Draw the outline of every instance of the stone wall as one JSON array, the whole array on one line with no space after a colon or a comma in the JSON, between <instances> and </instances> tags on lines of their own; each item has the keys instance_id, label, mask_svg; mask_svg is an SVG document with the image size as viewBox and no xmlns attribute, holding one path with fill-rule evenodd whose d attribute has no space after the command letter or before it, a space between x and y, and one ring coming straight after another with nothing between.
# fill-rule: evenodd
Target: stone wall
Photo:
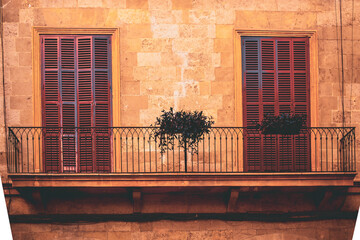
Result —
<instances>
[{"instance_id":1,"label":"stone wall","mask_svg":"<svg viewBox=\"0 0 360 240\"><path fill-rule=\"evenodd\" d=\"M337 16L339 8L334 1L326 2L319 0L293 1L261 1L233 0L229 1L201 0L105 0L101 1L83 0L72 1L18 0L4 0L4 37L7 120L9 126L29 126L33 125L32 106L32 26L93 28L114 27L120 28L121 74L121 122L123 126L133 125L144 126L151 124L162 109L167 109L172 106L176 109L203 110L214 117L218 126L235 126L234 53L234 29L289 30L316 30L318 35L319 81L319 126L341 126L341 102L339 82L341 64L339 54L339 20ZM357 126L359 120L360 108L358 92L359 58L360 30L352 27L352 1L343 1L343 35L345 90L346 123ZM359 12L355 11L355 26L359 23ZM2 152L5 144L1 142ZM355 10L359 5L355 1Z\"/></svg>"},{"instance_id":2,"label":"stone wall","mask_svg":"<svg viewBox=\"0 0 360 240\"><path fill-rule=\"evenodd\" d=\"M340 38L339 1L305 0L101 0L2 0L3 9L4 59L4 63L6 111L7 126L33 126L32 30L34 26L72 28L120 28L120 70L121 96L121 126L147 126L152 123L162 110L173 106L176 110L201 110L214 117L217 126L235 126L235 118L234 57L234 29L273 30L316 30L318 39L318 66L319 126L342 126L342 118ZM141 223L119 222L88 224L83 223L61 224L28 224L12 223L14 239L171 239L297 239L335 239L350 239L355 220L339 220L267 223L261 222L231 222L204 220L191 222L163 221ZM343 0L343 17L344 105L347 125L359 127L360 121L360 29L356 26L360 25L360 1L354 1L354 22L352 22L352 0ZM15 196L13 211L39 214L23 197ZM5 152L3 110L3 92L0 86L0 154ZM346 200L344 209L351 212L358 208L358 198L352 200ZM2 176L6 175L6 157L0 155L0 172ZM164 196L165 203L171 195L173 201L171 208L181 205L174 194ZM269 208L275 207L275 201L263 203ZM301 207L307 207L302 201ZM210 211L208 206L204 211Z\"/></svg>"},{"instance_id":3,"label":"stone wall","mask_svg":"<svg viewBox=\"0 0 360 240\"><path fill-rule=\"evenodd\" d=\"M177 240L184 240L211 239L216 240L220 239L235 240L239 239L256 240L277 240L281 239L316 240L324 239L325 240L351 240L353 231L355 224L355 220L327 220L296 222L272 222L238 221L203 220L185 221L180 221L160 220L162 221L142 222L115 222L115 221L95 223L49 224L33 224L13 223L11 226L14 233L14 240L59 239L67 239L75 240L80 239L123 240L155 240L160 239Z\"/></svg>"}]
</instances>

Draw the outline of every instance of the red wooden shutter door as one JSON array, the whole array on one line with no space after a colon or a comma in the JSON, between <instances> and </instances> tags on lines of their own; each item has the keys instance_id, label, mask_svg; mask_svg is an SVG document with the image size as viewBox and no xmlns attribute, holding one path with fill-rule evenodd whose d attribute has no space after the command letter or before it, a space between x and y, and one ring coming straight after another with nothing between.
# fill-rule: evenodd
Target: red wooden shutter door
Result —
<instances>
[{"instance_id":1,"label":"red wooden shutter door","mask_svg":"<svg viewBox=\"0 0 360 240\"><path fill-rule=\"evenodd\" d=\"M59 38L56 37L41 38L42 48L42 72L43 92L42 96L43 108L43 125L45 128L43 132L44 146L43 153L44 151L44 164L45 172L56 172L60 171L60 140L59 142L60 135L59 128L60 124L59 119L60 119L59 86Z\"/></svg>"},{"instance_id":2,"label":"red wooden shutter door","mask_svg":"<svg viewBox=\"0 0 360 240\"><path fill-rule=\"evenodd\" d=\"M305 38L270 38L246 37L242 39L243 55L243 86L244 126L250 128L257 122L261 122L265 115L277 115L283 113L291 113L302 114L307 117L307 125L310 121L309 110L309 91L308 40ZM306 171L310 169L310 146L308 133L304 132L296 136L288 135L263 135L254 130L247 130L244 142L244 160L245 171Z\"/></svg>"},{"instance_id":3,"label":"red wooden shutter door","mask_svg":"<svg viewBox=\"0 0 360 240\"><path fill-rule=\"evenodd\" d=\"M96 135L95 139L96 157L96 172L109 172L110 170L111 145L110 138L111 132L108 127L111 125L110 120L111 115L110 112L110 80L109 82L110 74L110 67L109 58L110 46L108 38L94 37L95 63L95 119Z\"/></svg>"},{"instance_id":4,"label":"red wooden shutter door","mask_svg":"<svg viewBox=\"0 0 360 240\"><path fill-rule=\"evenodd\" d=\"M76 95L75 66L75 41L74 37L60 37L60 41L61 76L61 94L62 116L61 118L62 122L62 142L63 172L76 172L76 133L75 129L76 125Z\"/></svg>"},{"instance_id":5,"label":"red wooden shutter door","mask_svg":"<svg viewBox=\"0 0 360 240\"><path fill-rule=\"evenodd\" d=\"M260 44L258 39L248 39L243 41L243 48L245 53L243 57L244 61L243 82L244 96L243 100L245 108L244 109L244 122L246 127L251 127L255 125L260 119L260 105L259 107L260 99L260 87L261 79L260 58L259 60L260 52ZM245 143L244 151L245 163L245 168L249 171L258 171L261 169L260 136L257 131L253 131L249 130L244 134L246 135L244 139Z\"/></svg>"},{"instance_id":6,"label":"red wooden shutter door","mask_svg":"<svg viewBox=\"0 0 360 240\"><path fill-rule=\"evenodd\" d=\"M110 40L108 36L63 36L41 36L43 50L42 54L43 108L43 126L47 127L44 131L44 163L46 172L109 172L111 168L111 133L110 129L111 123L111 73Z\"/></svg>"},{"instance_id":7,"label":"red wooden shutter door","mask_svg":"<svg viewBox=\"0 0 360 240\"><path fill-rule=\"evenodd\" d=\"M94 168L94 157L93 134L94 132L92 128L93 126L92 118L93 108L93 87L92 64L92 37L77 37L77 56L76 60L77 64L78 88L78 106L79 140L79 160L80 172L93 172Z\"/></svg>"}]
</instances>

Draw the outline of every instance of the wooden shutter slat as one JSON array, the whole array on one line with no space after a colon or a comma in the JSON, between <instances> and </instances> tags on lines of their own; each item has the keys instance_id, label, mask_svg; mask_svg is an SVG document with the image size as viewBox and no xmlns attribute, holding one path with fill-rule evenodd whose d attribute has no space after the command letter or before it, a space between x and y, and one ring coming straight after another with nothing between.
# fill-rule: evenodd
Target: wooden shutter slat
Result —
<instances>
[{"instance_id":1,"label":"wooden shutter slat","mask_svg":"<svg viewBox=\"0 0 360 240\"><path fill-rule=\"evenodd\" d=\"M48 38L43 38L44 43L43 47L44 51L44 55L43 64L45 67L45 69L49 69L53 68L57 69L58 67L58 39L56 36L55 38L51 37L46 37Z\"/></svg>"},{"instance_id":2,"label":"wooden shutter slat","mask_svg":"<svg viewBox=\"0 0 360 240\"><path fill-rule=\"evenodd\" d=\"M75 42L74 38L61 38L61 68L63 69L67 69L74 70L75 66Z\"/></svg>"},{"instance_id":3,"label":"wooden shutter slat","mask_svg":"<svg viewBox=\"0 0 360 240\"><path fill-rule=\"evenodd\" d=\"M92 90L92 82L91 71L81 71L83 72L78 72L78 101L80 102L84 102L82 101L88 102L92 101L92 95L93 97Z\"/></svg>"},{"instance_id":4,"label":"wooden shutter slat","mask_svg":"<svg viewBox=\"0 0 360 240\"><path fill-rule=\"evenodd\" d=\"M67 102L75 102L75 91L76 93L75 86L75 77L74 72L62 72L61 78L62 84L61 82L62 88L62 101Z\"/></svg>"},{"instance_id":5,"label":"wooden shutter slat","mask_svg":"<svg viewBox=\"0 0 360 240\"><path fill-rule=\"evenodd\" d=\"M109 39L105 38L94 38L95 62L95 68L98 69L108 69L108 54L109 56L108 45Z\"/></svg>"},{"instance_id":6,"label":"wooden shutter slat","mask_svg":"<svg viewBox=\"0 0 360 240\"><path fill-rule=\"evenodd\" d=\"M82 38L77 38L78 44L77 42L78 50L77 48L78 54L78 69L89 69L93 66L91 65L92 53L92 42L90 37L86 37Z\"/></svg>"}]
</instances>

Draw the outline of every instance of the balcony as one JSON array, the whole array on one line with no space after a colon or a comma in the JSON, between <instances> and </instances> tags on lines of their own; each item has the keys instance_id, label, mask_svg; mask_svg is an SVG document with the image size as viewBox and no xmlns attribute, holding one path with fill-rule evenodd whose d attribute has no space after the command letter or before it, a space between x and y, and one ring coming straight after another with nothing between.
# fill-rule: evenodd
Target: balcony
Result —
<instances>
[{"instance_id":1,"label":"balcony","mask_svg":"<svg viewBox=\"0 0 360 240\"><path fill-rule=\"evenodd\" d=\"M257 130L238 127L213 127L198 144L197 149L184 151L175 141L173 148L160 151L158 138L154 138L154 127L71 128L10 127L8 138L8 172L14 187L186 187L190 186L199 187L226 186L230 187L253 186L351 186L356 173L355 146L355 128L314 127L302 130L299 135L263 135Z\"/></svg>"}]
</instances>

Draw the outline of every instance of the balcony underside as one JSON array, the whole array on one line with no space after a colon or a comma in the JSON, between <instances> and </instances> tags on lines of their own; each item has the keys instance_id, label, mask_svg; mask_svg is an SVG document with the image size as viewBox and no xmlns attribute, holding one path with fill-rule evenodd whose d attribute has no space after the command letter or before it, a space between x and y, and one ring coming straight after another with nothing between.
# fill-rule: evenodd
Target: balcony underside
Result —
<instances>
[{"instance_id":1,"label":"balcony underside","mask_svg":"<svg viewBox=\"0 0 360 240\"><path fill-rule=\"evenodd\" d=\"M305 186L353 186L353 180L356 174L355 172L339 172L333 173L326 172L320 173L315 173L205 173L179 173L171 174L167 173L161 174L102 174L8 174L12 181L12 186L16 188L31 187L111 187L201 187L238 187L277 186L281 187L292 186Z\"/></svg>"}]
</instances>

